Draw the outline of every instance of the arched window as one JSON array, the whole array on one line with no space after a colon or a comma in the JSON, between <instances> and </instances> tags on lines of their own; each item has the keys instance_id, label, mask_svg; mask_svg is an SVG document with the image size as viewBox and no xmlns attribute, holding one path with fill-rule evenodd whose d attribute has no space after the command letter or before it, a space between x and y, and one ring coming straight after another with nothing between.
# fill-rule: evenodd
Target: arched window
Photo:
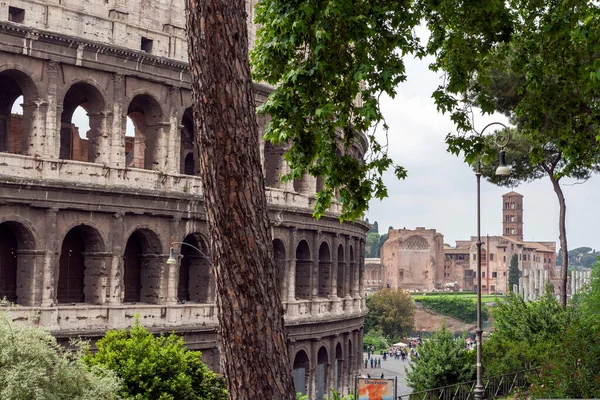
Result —
<instances>
[{"instance_id":1,"label":"arched window","mask_svg":"<svg viewBox=\"0 0 600 400\"><path fill-rule=\"evenodd\" d=\"M327 393L328 383L329 378L328 375L328 354L327 350L324 346L319 349L317 357L316 382L316 396L317 400L323 400L326 393Z\"/></svg>"},{"instance_id":2,"label":"arched window","mask_svg":"<svg viewBox=\"0 0 600 400\"><path fill-rule=\"evenodd\" d=\"M310 363L308 356L304 350L299 350L294 359L293 370L293 379L295 391L296 393L300 393L306 396L308 389L308 383Z\"/></svg>"},{"instance_id":3,"label":"arched window","mask_svg":"<svg viewBox=\"0 0 600 400\"><path fill-rule=\"evenodd\" d=\"M331 293L330 285L331 283L331 259L329 247L327 243L323 242L319 249L319 261L318 284L318 297L322 297L327 298Z\"/></svg>"},{"instance_id":4,"label":"arched window","mask_svg":"<svg viewBox=\"0 0 600 400\"><path fill-rule=\"evenodd\" d=\"M296 266L295 293L297 299L309 299L311 294L311 272L312 262L308 243L303 239L298 245L296 251Z\"/></svg>"},{"instance_id":5,"label":"arched window","mask_svg":"<svg viewBox=\"0 0 600 400\"><path fill-rule=\"evenodd\" d=\"M152 96L145 94L141 94L134 97L130 103L128 108L127 115L133 123L135 132L131 151L127 152L127 167L138 168L153 170L162 170L165 166L165 158L163 152L165 145L165 135L164 128L161 123L163 120L163 114L160 105Z\"/></svg>"},{"instance_id":6,"label":"arched window","mask_svg":"<svg viewBox=\"0 0 600 400\"><path fill-rule=\"evenodd\" d=\"M278 276L280 287L280 292L282 300L284 300L286 292L285 284L286 280L285 277L287 272L286 265L286 252L285 247L282 241L278 239L273 239L273 245L275 261L278 271Z\"/></svg>"},{"instance_id":7,"label":"arched window","mask_svg":"<svg viewBox=\"0 0 600 400\"><path fill-rule=\"evenodd\" d=\"M212 268L209 251L204 241L199 234L190 234L184 240L184 242L201 250L202 254L192 247L185 245L181 245L181 255L182 255L179 274L178 295L179 302L191 301L201 303L208 303L213 301L214 297L214 284L212 274Z\"/></svg>"},{"instance_id":8,"label":"arched window","mask_svg":"<svg viewBox=\"0 0 600 400\"><path fill-rule=\"evenodd\" d=\"M127 242L124 254L124 273L123 277L124 283L124 302L138 302L152 304L159 304L161 299L160 290L160 283L163 260L159 255L162 255L162 247L156 234L148 229L139 229L132 233Z\"/></svg>"}]
</instances>

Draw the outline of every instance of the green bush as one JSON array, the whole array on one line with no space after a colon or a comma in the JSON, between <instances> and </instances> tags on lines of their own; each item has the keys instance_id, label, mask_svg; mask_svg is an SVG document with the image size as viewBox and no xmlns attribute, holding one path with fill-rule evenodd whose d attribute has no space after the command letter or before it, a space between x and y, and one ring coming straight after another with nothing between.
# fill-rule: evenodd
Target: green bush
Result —
<instances>
[{"instance_id":1,"label":"green bush","mask_svg":"<svg viewBox=\"0 0 600 400\"><path fill-rule=\"evenodd\" d=\"M371 346L374 346L376 351L388 349L390 346L387 340L380 331L372 330L367 332L363 338L363 347L371 348Z\"/></svg>"},{"instance_id":2,"label":"green bush","mask_svg":"<svg viewBox=\"0 0 600 400\"><path fill-rule=\"evenodd\" d=\"M116 400L121 398L117 395L121 384L114 373L99 366L87 369L81 358L85 351L86 343L74 343L74 352L61 347L46 328L22 326L14 324L8 314L0 312L0 399L5 400Z\"/></svg>"},{"instance_id":3,"label":"green bush","mask_svg":"<svg viewBox=\"0 0 600 400\"><path fill-rule=\"evenodd\" d=\"M472 299L464 298L457 296L433 296L419 298L418 302L427 308L438 313L457 319L466 323L472 323L477 321L477 303ZM488 320L488 308L482 303L482 320Z\"/></svg>"},{"instance_id":4,"label":"green bush","mask_svg":"<svg viewBox=\"0 0 600 400\"><path fill-rule=\"evenodd\" d=\"M436 332L418 348L418 358L412 358L410 362L410 369L406 368L407 384L415 391L422 391L473 380L475 372L475 351L466 349L465 337L455 339L454 334L443 325L441 329Z\"/></svg>"},{"instance_id":5,"label":"green bush","mask_svg":"<svg viewBox=\"0 0 600 400\"><path fill-rule=\"evenodd\" d=\"M212 372L201 362L201 352L187 350L181 337L174 334L155 337L136 321L130 331L122 330L107 332L104 338L97 342L98 351L94 354L88 354L84 360L89 366L101 366L114 371L122 380L124 385L120 393L124 398L139 400L227 400L227 394L224 380Z\"/></svg>"}]
</instances>

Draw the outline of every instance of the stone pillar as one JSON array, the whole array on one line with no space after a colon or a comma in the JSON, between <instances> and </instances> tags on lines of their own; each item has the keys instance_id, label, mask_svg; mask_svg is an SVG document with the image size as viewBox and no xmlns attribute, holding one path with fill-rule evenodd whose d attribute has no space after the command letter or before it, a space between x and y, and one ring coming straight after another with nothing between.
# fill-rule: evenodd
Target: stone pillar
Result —
<instances>
[{"instance_id":1,"label":"stone pillar","mask_svg":"<svg viewBox=\"0 0 600 400\"><path fill-rule=\"evenodd\" d=\"M22 147L21 154L36 157L41 157L44 155L45 145L45 140L46 142L44 131L46 127L46 116L48 112L48 103L43 101L42 99L36 99L38 100L23 104L23 122L22 129L23 133L22 140Z\"/></svg>"},{"instance_id":2,"label":"stone pillar","mask_svg":"<svg viewBox=\"0 0 600 400\"><path fill-rule=\"evenodd\" d=\"M165 268L167 275L165 280L166 292L166 304L172 305L173 304L177 304L178 298L177 299L180 269L180 259L176 259L176 264L171 265L167 264ZM181 221L181 217L176 217L171 220L170 228L171 232L170 241L171 243L179 241L179 226ZM171 246L169 243L169 249Z\"/></svg>"},{"instance_id":3,"label":"stone pillar","mask_svg":"<svg viewBox=\"0 0 600 400\"><path fill-rule=\"evenodd\" d=\"M297 237L297 233L299 229L295 228L290 229L289 246L290 261L289 265L288 276L288 298L287 296L289 302L295 301L296 297L295 291L296 281L296 257Z\"/></svg>"},{"instance_id":4,"label":"stone pillar","mask_svg":"<svg viewBox=\"0 0 600 400\"><path fill-rule=\"evenodd\" d=\"M55 305L56 293L56 280L58 259L59 245L56 237L57 225L57 214L59 210L56 208L46 209L46 219L45 223L46 227L46 233L45 254L43 266L43 278L42 301L41 303L42 307L49 307Z\"/></svg>"},{"instance_id":5,"label":"stone pillar","mask_svg":"<svg viewBox=\"0 0 600 400\"><path fill-rule=\"evenodd\" d=\"M90 130L88 134L88 161L105 165L109 165L111 160L111 144L110 123L112 119L109 110L96 113L89 113Z\"/></svg>"},{"instance_id":6,"label":"stone pillar","mask_svg":"<svg viewBox=\"0 0 600 400\"><path fill-rule=\"evenodd\" d=\"M359 297L362 298L364 297L364 283L365 275L364 277L365 261L364 253L365 247L365 243L363 239L359 239L358 253L358 259L359 261L357 271L358 269L358 289ZM433 276L435 276L435 270L434 272Z\"/></svg>"},{"instance_id":7,"label":"stone pillar","mask_svg":"<svg viewBox=\"0 0 600 400\"><path fill-rule=\"evenodd\" d=\"M343 297L350 297L350 236L346 235L344 237L345 265L344 280L344 290Z\"/></svg>"},{"instance_id":8,"label":"stone pillar","mask_svg":"<svg viewBox=\"0 0 600 400\"><path fill-rule=\"evenodd\" d=\"M331 273L331 277L330 281L331 285L330 293L332 298L334 299L338 297L337 287L338 255L339 238L339 234L335 234L332 241L331 260L332 258Z\"/></svg>"},{"instance_id":9,"label":"stone pillar","mask_svg":"<svg viewBox=\"0 0 600 400\"><path fill-rule=\"evenodd\" d=\"M314 338L316 339L311 340L310 345L309 368L309 372L308 387L307 392L309 395L309 399L316 399L316 380L318 360L318 339Z\"/></svg>"},{"instance_id":10,"label":"stone pillar","mask_svg":"<svg viewBox=\"0 0 600 400\"><path fill-rule=\"evenodd\" d=\"M146 140L146 151L151 153L149 158L146 154L144 168L147 169L157 171L167 171L168 160L167 159L168 154L167 149L167 145L168 133L171 129L171 124L168 122L160 122L154 125L147 125L145 130L147 138L150 131L155 131L155 141L150 141Z\"/></svg>"},{"instance_id":11,"label":"stone pillar","mask_svg":"<svg viewBox=\"0 0 600 400\"><path fill-rule=\"evenodd\" d=\"M525 300L525 293L524 282L522 277L520 277L519 280L519 288L518 295L521 296L522 299Z\"/></svg>"},{"instance_id":12,"label":"stone pillar","mask_svg":"<svg viewBox=\"0 0 600 400\"><path fill-rule=\"evenodd\" d=\"M123 295L123 265L124 248L128 239L129 238L124 238L124 228L123 213L114 213L111 225L111 238L112 256L109 273L107 296L107 300L109 304L118 304L122 303Z\"/></svg>"},{"instance_id":13,"label":"stone pillar","mask_svg":"<svg viewBox=\"0 0 600 400\"><path fill-rule=\"evenodd\" d=\"M519 286L520 285L514 284L513 283L513 287L512 289L513 293L518 294L520 293Z\"/></svg>"},{"instance_id":14,"label":"stone pillar","mask_svg":"<svg viewBox=\"0 0 600 400\"><path fill-rule=\"evenodd\" d=\"M179 128L181 119L177 112L176 104L180 98L180 89L175 87L169 87L169 127L164 129L169 131L164 141L166 157L166 162L165 169L168 174L179 174L180 156L180 133Z\"/></svg>"},{"instance_id":15,"label":"stone pillar","mask_svg":"<svg viewBox=\"0 0 600 400\"><path fill-rule=\"evenodd\" d=\"M46 252L43 250L32 250L24 249L22 250L17 250L17 284L16 293L19 305L26 306L41 306L43 287L43 268Z\"/></svg>"},{"instance_id":16,"label":"stone pillar","mask_svg":"<svg viewBox=\"0 0 600 400\"><path fill-rule=\"evenodd\" d=\"M528 301L530 300L529 296L530 294L529 269L527 269L523 268L523 276L524 296L524 301Z\"/></svg>"},{"instance_id":17,"label":"stone pillar","mask_svg":"<svg viewBox=\"0 0 600 400\"><path fill-rule=\"evenodd\" d=\"M110 142L110 166L114 168L126 168L125 158L126 156L125 141L126 125L127 119L126 115L127 109L127 105L123 105L125 88L124 76L120 74L113 74L112 85L113 89L111 105L112 105L112 122L109 117L107 125L110 120L111 128L110 133L111 137Z\"/></svg>"},{"instance_id":18,"label":"stone pillar","mask_svg":"<svg viewBox=\"0 0 600 400\"><path fill-rule=\"evenodd\" d=\"M60 145L60 116L62 108L57 106L62 103L63 99L59 99L57 93L58 89L60 64L55 61L46 61L44 66L45 74L47 101L46 115L44 120L45 124L44 130L45 138L45 142L42 152L44 158L58 158Z\"/></svg>"},{"instance_id":19,"label":"stone pillar","mask_svg":"<svg viewBox=\"0 0 600 400\"><path fill-rule=\"evenodd\" d=\"M100 252L88 252L83 253L85 261L84 290L85 303L102 305L107 303L107 293L109 273L109 268L112 258L112 253Z\"/></svg>"},{"instance_id":20,"label":"stone pillar","mask_svg":"<svg viewBox=\"0 0 600 400\"><path fill-rule=\"evenodd\" d=\"M316 231L313 235L312 258L313 262L311 275L310 280L311 289L310 290L311 296L311 300L318 297L319 277L319 247L321 235L321 231Z\"/></svg>"}]
</instances>

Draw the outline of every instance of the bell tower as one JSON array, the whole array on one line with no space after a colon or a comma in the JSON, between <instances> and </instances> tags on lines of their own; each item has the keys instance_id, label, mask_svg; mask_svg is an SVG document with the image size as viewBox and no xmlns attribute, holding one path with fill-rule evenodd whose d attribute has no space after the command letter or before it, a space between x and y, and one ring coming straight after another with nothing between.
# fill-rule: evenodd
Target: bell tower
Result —
<instances>
[{"instance_id":1,"label":"bell tower","mask_svg":"<svg viewBox=\"0 0 600 400\"><path fill-rule=\"evenodd\" d=\"M518 241L523 241L523 196L520 194L512 191L503 195L503 236L511 238Z\"/></svg>"}]
</instances>

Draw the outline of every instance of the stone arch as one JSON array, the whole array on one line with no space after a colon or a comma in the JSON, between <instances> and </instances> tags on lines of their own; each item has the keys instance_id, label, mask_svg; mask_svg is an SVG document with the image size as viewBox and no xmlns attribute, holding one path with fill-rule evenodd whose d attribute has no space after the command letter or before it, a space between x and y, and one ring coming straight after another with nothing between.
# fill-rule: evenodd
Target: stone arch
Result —
<instances>
[{"instance_id":1,"label":"stone arch","mask_svg":"<svg viewBox=\"0 0 600 400\"><path fill-rule=\"evenodd\" d=\"M266 186L278 188L281 187L280 177L284 172L284 155L286 151L285 147L281 145L277 145L265 140L264 149L264 168L265 182Z\"/></svg>"},{"instance_id":2,"label":"stone arch","mask_svg":"<svg viewBox=\"0 0 600 400\"><path fill-rule=\"evenodd\" d=\"M35 249L35 240L33 234L25 225L15 221L10 220L0 223L0 299L5 297L9 301L21 305L32 305L30 300L33 289L35 272L35 259L32 259L30 252Z\"/></svg>"},{"instance_id":3,"label":"stone arch","mask_svg":"<svg viewBox=\"0 0 600 400\"><path fill-rule=\"evenodd\" d=\"M308 356L306 351L300 349L296 354L294 358L293 367L293 380L296 393L301 393L305 395L308 393L308 382L310 371L310 360Z\"/></svg>"},{"instance_id":4,"label":"stone arch","mask_svg":"<svg viewBox=\"0 0 600 400\"><path fill-rule=\"evenodd\" d=\"M343 349L341 343L337 342L335 349L335 363L333 367L333 383L332 387L336 390L341 391L342 387L343 377Z\"/></svg>"},{"instance_id":5,"label":"stone arch","mask_svg":"<svg viewBox=\"0 0 600 400\"><path fill-rule=\"evenodd\" d=\"M400 244L400 249L409 250L415 250L420 251L429 250L429 244L426 239L421 236L416 235L412 235Z\"/></svg>"},{"instance_id":6,"label":"stone arch","mask_svg":"<svg viewBox=\"0 0 600 400\"><path fill-rule=\"evenodd\" d=\"M107 272L104 241L101 234L94 228L88 225L81 224L70 229L66 234L62 242L59 263L56 296L57 302L62 304L73 303L83 303L102 304L106 299Z\"/></svg>"},{"instance_id":7,"label":"stone arch","mask_svg":"<svg viewBox=\"0 0 600 400\"><path fill-rule=\"evenodd\" d=\"M34 133L37 129L37 125L42 123L39 118L36 102L38 98L38 90L34 81L31 77L31 74L15 68L5 68L0 73L0 114L0 152L4 152L27 155L35 155L34 142ZM12 109L14 104L21 96L23 99L23 115L12 115Z\"/></svg>"},{"instance_id":8,"label":"stone arch","mask_svg":"<svg viewBox=\"0 0 600 400\"><path fill-rule=\"evenodd\" d=\"M342 244L339 244L337 251L338 252L337 263L337 293L338 297L343 297L346 295L344 282L346 265L344 248Z\"/></svg>"},{"instance_id":9,"label":"stone arch","mask_svg":"<svg viewBox=\"0 0 600 400\"><path fill-rule=\"evenodd\" d=\"M186 236L180 248L181 260L179 272L178 287L178 301L183 302L190 301L200 303L211 303L214 299L214 284L209 250L206 242L199 233L194 233ZM198 248L202 253L197 250L190 246Z\"/></svg>"},{"instance_id":10,"label":"stone arch","mask_svg":"<svg viewBox=\"0 0 600 400\"><path fill-rule=\"evenodd\" d=\"M199 160L195 144L196 129L194 124L192 107L185 109L181 122L180 141L180 173L188 175L195 175L198 170L198 164Z\"/></svg>"},{"instance_id":11,"label":"stone arch","mask_svg":"<svg viewBox=\"0 0 600 400\"><path fill-rule=\"evenodd\" d=\"M326 395L329 384L328 368L329 362L328 350L325 346L321 346L317 354L316 381L316 400L323 400L325 395Z\"/></svg>"},{"instance_id":12,"label":"stone arch","mask_svg":"<svg viewBox=\"0 0 600 400\"><path fill-rule=\"evenodd\" d=\"M349 256L349 278L348 280L349 284L348 293L352 296L356 295L355 294L354 285L355 287L355 278L356 266L354 249L353 245L350 245L349 248L350 253Z\"/></svg>"},{"instance_id":13,"label":"stone arch","mask_svg":"<svg viewBox=\"0 0 600 400\"><path fill-rule=\"evenodd\" d=\"M127 111L127 115L133 122L135 133L131 147L131 151L126 153L126 163L127 167L141 168L152 170L161 170L165 163L165 156L163 149L166 139L164 115L160 102L152 95L146 92L141 92L133 96L129 104Z\"/></svg>"},{"instance_id":14,"label":"stone arch","mask_svg":"<svg viewBox=\"0 0 600 400\"><path fill-rule=\"evenodd\" d=\"M136 229L129 237L125 249L123 257L124 261L123 286L124 290L123 297L124 302L159 304L161 300L162 295L160 286L162 273L164 266L161 241L156 233L149 229L145 228Z\"/></svg>"},{"instance_id":15,"label":"stone arch","mask_svg":"<svg viewBox=\"0 0 600 400\"><path fill-rule=\"evenodd\" d=\"M305 171L301 179L294 179L293 183L293 187L294 191L301 194L308 195L314 194L313 180L311 175L306 172Z\"/></svg>"},{"instance_id":16,"label":"stone arch","mask_svg":"<svg viewBox=\"0 0 600 400\"><path fill-rule=\"evenodd\" d=\"M311 274L312 262L310 248L306 240L301 240L298 244L296 250L296 264L295 287L296 299L309 299L311 294Z\"/></svg>"},{"instance_id":17,"label":"stone arch","mask_svg":"<svg viewBox=\"0 0 600 400\"><path fill-rule=\"evenodd\" d=\"M287 270L287 258L285 246L284 242L280 239L277 238L273 239L273 246L275 262L277 267L279 284L280 284L280 290L281 298L284 299L285 287L285 277Z\"/></svg>"},{"instance_id":18,"label":"stone arch","mask_svg":"<svg viewBox=\"0 0 600 400\"><path fill-rule=\"evenodd\" d=\"M101 162L107 145L106 122L104 113L105 109L105 98L101 90L94 84L88 81L77 81L71 85L64 95L62 105L59 147L59 158L64 159L89 162ZM72 119L75 111L78 107L82 107L88 114L90 130L84 134L86 139L80 138L82 134L73 123Z\"/></svg>"},{"instance_id":19,"label":"stone arch","mask_svg":"<svg viewBox=\"0 0 600 400\"><path fill-rule=\"evenodd\" d=\"M318 281L318 297L328 298L331 293L331 256L329 244L325 241L320 245L319 252L319 258Z\"/></svg>"}]
</instances>

